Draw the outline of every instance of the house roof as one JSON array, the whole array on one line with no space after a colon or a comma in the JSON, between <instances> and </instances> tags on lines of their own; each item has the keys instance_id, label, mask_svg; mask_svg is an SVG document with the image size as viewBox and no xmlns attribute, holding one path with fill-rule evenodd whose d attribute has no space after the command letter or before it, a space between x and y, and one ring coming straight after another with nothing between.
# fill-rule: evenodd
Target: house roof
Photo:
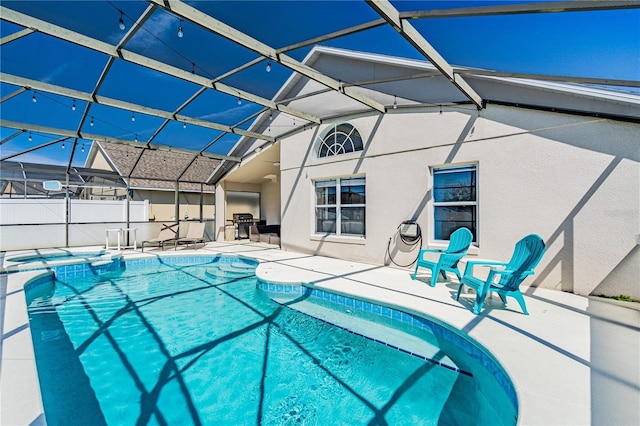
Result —
<instances>
[{"instance_id":1,"label":"house roof","mask_svg":"<svg viewBox=\"0 0 640 426\"><path fill-rule=\"evenodd\" d=\"M440 73L434 65L426 61L319 46L315 46L302 63L338 80L347 82L369 97L394 106L398 111L419 108L455 108L465 110L471 114L477 114L477 108ZM509 76L485 70L457 67L456 72L463 75L487 104L513 105L519 107L606 117L623 120L640 121L640 93L595 86L587 86L569 82L545 80ZM277 93L274 100L302 110L312 111L325 122L342 121L364 114L377 114L367 107L352 100L345 99L340 93L324 88L320 84L300 75L292 75ZM260 116L254 121L249 129L256 132L273 132L278 139L305 130L306 125L291 131L280 132L276 129L286 128L289 118L281 116ZM272 147L274 143L244 136L229 154L242 157L259 155L263 163L264 149ZM213 181L220 179L231 171L241 167L242 163L235 165L223 161L213 177ZM252 174L259 180L263 170ZM277 162L280 157L268 159Z\"/></svg>"},{"instance_id":2,"label":"house roof","mask_svg":"<svg viewBox=\"0 0 640 426\"><path fill-rule=\"evenodd\" d=\"M175 182L180 181L180 191L198 191L212 192L215 188L210 185L204 185L201 189L201 184L208 181L215 168L219 165L220 161L205 157L196 156L186 153L145 149L127 145L96 141L92 144L87 161L88 165L93 163L97 154L101 152L112 169L124 177L129 179L129 187L135 189L175 190Z\"/></svg>"}]
</instances>

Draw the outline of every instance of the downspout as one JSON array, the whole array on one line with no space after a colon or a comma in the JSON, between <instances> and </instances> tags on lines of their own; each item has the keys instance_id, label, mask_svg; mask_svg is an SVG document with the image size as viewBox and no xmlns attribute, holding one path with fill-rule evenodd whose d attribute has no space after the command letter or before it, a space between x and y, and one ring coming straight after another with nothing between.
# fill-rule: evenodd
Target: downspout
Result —
<instances>
[{"instance_id":1,"label":"downspout","mask_svg":"<svg viewBox=\"0 0 640 426\"><path fill-rule=\"evenodd\" d=\"M27 199L27 185L28 185L26 173L24 169L24 166L21 162L20 164L22 171L24 182L24 199Z\"/></svg>"},{"instance_id":2,"label":"downspout","mask_svg":"<svg viewBox=\"0 0 640 426\"><path fill-rule=\"evenodd\" d=\"M199 215L201 223L203 220L204 222L203 209L203 201L204 203L203 188L204 184L202 183L200 183L200 208Z\"/></svg>"},{"instance_id":3,"label":"downspout","mask_svg":"<svg viewBox=\"0 0 640 426\"><path fill-rule=\"evenodd\" d=\"M130 228L130 199L129 182L129 178L125 179L126 187L126 229ZM126 232L127 238L126 242L125 243L128 247L129 243L130 236L130 232Z\"/></svg>"},{"instance_id":4,"label":"downspout","mask_svg":"<svg viewBox=\"0 0 640 426\"><path fill-rule=\"evenodd\" d=\"M180 181L176 180L175 185L175 202L174 200L175 208L175 215L176 223L179 223L180 219L179 214L179 182Z\"/></svg>"}]
</instances>

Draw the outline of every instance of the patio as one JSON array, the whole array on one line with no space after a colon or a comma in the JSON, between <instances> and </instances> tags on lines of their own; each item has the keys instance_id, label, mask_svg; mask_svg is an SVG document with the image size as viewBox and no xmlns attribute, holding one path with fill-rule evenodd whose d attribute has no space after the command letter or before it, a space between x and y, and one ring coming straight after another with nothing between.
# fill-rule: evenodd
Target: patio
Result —
<instances>
[{"instance_id":1,"label":"patio","mask_svg":"<svg viewBox=\"0 0 640 426\"><path fill-rule=\"evenodd\" d=\"M183 237L189 223L206 223L206 247L163 251L163 255L195 253L239 254L259 259L258 276L268 282L303 283L439 319L468 334L500 360L519 393L519 424L640 425L640 303L615 301L584 295L601 294L639 298L640 254L639 172L640 80L637 63L639 1L451 2L362 1L324 2L186 2L178 0L56 2L3 0L0 6L2 31L0 199L0 425L45 424L26 311L24 284L41 271L4 274L8 255L55 247L81 251L107 248L123 237L123 257L157 256L159 249L149 247L141 254L139 243L158 234L162 225L179 222ZM514 241L531 232L542 235L548 251L524 293L530 315L524 315L512 299L507 309L495 297L478 316L472 314L473 294L455 300L456 282L439 283L432 289L424 278L411 280L411 270L384 266L397 225L410 219L424 227L424 248L443 248L449 236L436 234L436 210L445 211L450 200L436 199L435 177L454 172L473 177L473 198L454 201L471 213L475 237L470 255L497 260L509 255ZM353 178L363 196L345 211L366 211L366 216L322 224L317 212L343 209L312 199L315 188L344 188ZM233 216L253 209L255 219L283 230L280 246L234 239ZM322 156L321 143L338 139L338 129L348 124L361 146L341 155ZM401 265L416 257L399 247ZM57 190L45 189L45 180L59 183Z\"/></svg>"},{"instance_id":2,"label":"patio","mask_svg":"<svg viewBox=\"0 0 640 426\"><path fill-rule=\"evenodd\" d=\"M258 277L266 281L289 283L311 283L318 287L400 308L412 313L420 313L445 322L464 332L491 352L507 371L517 390L519 402L519 424L638 424L640 420L640 304L618 302L539 288L525 289L525 298L531 315L524 316L514 302L505 309L497 298L485 305L487 309L477 316L471 313L473 295L463 295L460 302L454 301L456 282L441 282L433 289L420 279L413 281L409 270L350 262L324 257L282 251L272 245L243 241L233 242L212 242L197 250L182 249L176 253L238 254L258 259L261 263L257 270ZM1 392L2 424L43 424L43 419L24 300L23 284L39 272L27 272L19 274L2 274L3 331ZM157 255L158 249L151 249L146 253L127 250L122 253L126 258ZM162 254L173 255L175 251L166 249Z\"/></svg>"}]
</instances>

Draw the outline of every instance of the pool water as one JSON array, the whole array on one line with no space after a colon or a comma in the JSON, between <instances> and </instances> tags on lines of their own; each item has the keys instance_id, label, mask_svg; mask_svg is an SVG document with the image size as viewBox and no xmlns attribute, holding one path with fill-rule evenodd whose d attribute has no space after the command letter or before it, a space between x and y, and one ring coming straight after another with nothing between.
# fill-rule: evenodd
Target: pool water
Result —
<instances>
[{"instance_id":1,"label":"pool water","mask_svg":"<svg viewBox=\"0 0 640 426\"><path fill-rule=\"evenodd\" d=\"M149 264L129 262L122 270L80 278L56 280L50 291L30 299L29 312L46 417L49 425L218 424L310 425L397 424L515 424L515 409L479 366L455 353L455 348L434 354L470 373L464 374L401 351L274 302L256 286L255 263L237 258L207 258L188 264L159 261Z\"/></svg>"}]
</instances>

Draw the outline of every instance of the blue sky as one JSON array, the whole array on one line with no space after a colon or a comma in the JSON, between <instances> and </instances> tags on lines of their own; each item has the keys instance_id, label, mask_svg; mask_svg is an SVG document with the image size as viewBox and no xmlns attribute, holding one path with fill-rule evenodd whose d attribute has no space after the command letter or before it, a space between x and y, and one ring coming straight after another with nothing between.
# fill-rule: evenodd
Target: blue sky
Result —
<instances>
[{"instance_id":1,"label":"blue sky","mask_svg":"<svg viewBox=\"0 0 640 426\"><path fill-rule=\"evenodd\" d=\"M640 9L588 12L551 13L484 17L424 19L410 21L450 64L502 71L631 80L640 80ZM279 2L221 1L188 2L222 21L276 48L379 18L364 1L283 1ZM159 10L124 48L212 78L218 76L255 58L254 53ZM1 47L0 66L3 72L88 92L92 90L106 63L106 56L41 34L33 34ZM149 3L143 1L3 1L1 5L38 17L111 44L117 43L123 35L117 24L121 10L128 29ZM199 86L117 60L98 94L172 112L197 90ZM75 130L86 104L76 100L76 111L71 110L73 100L43 93L37 93L38 103L31 102L33 93L27 92L2 103L0 112L4 119ZM130 113L95 104L88 113L95 123L89 127L89 117L82 130L132 140L146 141L164 120L139 114L133 122ZM390 27L386 26L323 43L330 46L417 59L424 59L413 47ZM234 97L209 91L184 110L182 114L232 125L260 110L260 106L245 102L239 105ZM290 75L290 71L274 63L271 73L265 73L265 63L260 64L222 81L233 86L270 99ZM154 142L198 150L218 136L220 132L172 122ZM393 1L394 6L402 11L487 5L502 5L508 3L471 1L427 2ZM0 157L57 139L52 135L32 134L30 142L26 133L0 146ZM69 153L58 144L12 160L59 163L68 161ZM209 152L226 153L238 137L229 135L222 138ZM3 37L22 28L2 20L0 32ZM310 52L309 46L288 53L300 61ZM18 88L2 82L0 89L3 97ZM0 136L3 140L16 132L12 129L0 128ZM84 159L79 146L73 163L80 165ZM175 33L182 24L185 36L179 39Z\"/></svg>"}]
</instances>

